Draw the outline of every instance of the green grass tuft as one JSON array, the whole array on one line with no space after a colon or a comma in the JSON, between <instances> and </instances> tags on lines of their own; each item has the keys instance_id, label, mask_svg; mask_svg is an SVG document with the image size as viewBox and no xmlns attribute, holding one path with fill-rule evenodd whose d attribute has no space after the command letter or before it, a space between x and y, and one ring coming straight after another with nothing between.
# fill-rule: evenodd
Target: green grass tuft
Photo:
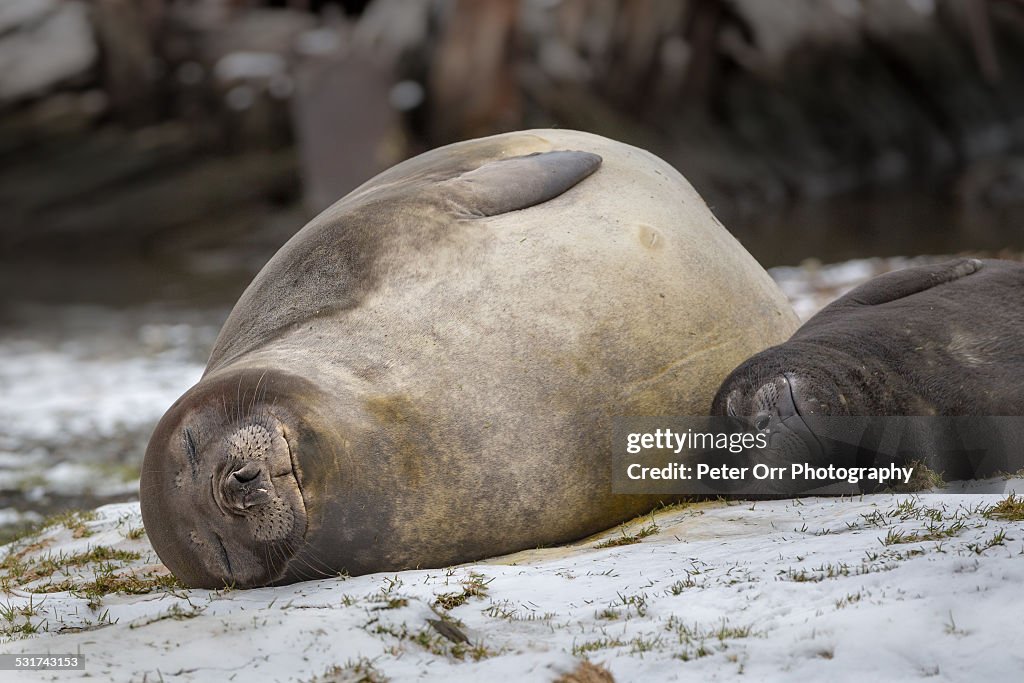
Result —
<instances>
[{"instance_id":1,"label":"green grass tuft","mask_svg":"<svg viewBox=\"0 0 1024 683\"><path fill-rule=\"evenodd\" d=\"M471 571L469 575L462 583L462 591L457 593L443 593L437 595L433 604L434 606L444 610L451 610L464 604L474 597L483 598L488 593L488 584L494 579L487 579L484 575Z\"/></svg>"},{"instance_id":2,"label":"green grass tuft","mask_svg":"<svg viewBox=\"0 0 1024 683\"><path fill-rule=\"evenodd\" d=\"M596 549L608 548L640 543L642 539L652 535L659 531L657 524L652 521L648 524L642 527L634 534L627 534L624 526L620 528L620 536L598 543L593 547Z\"/></svg>"},{"instance_id":3,"label":"green grass tuft","mask_svg":"<svg viewBox=\"0 0 1024 683\"><path fill-rule=\"evenodd\" d=\"M1011 493L1001 501L984 511L984 516L990 519L995 518L1013 521L1020 521L1024 520L1024 498L1017 497L1015 493Z\"/></svg>"}]
</instances>

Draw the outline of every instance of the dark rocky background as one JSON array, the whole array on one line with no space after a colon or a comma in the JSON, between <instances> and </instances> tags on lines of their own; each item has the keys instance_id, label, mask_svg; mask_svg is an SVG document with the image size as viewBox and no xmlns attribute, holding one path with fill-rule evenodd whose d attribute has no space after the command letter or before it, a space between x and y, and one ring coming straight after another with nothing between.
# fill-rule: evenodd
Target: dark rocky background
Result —
<instances>
[{"instance_id":1,"label":"dark rocky background","mask_svg":"<svg viewBox=\"0 0 1024 683\"><path fill-rule=\"evenodd\" d=\"M77 275L92 264L142 271L156 289L172 295L183 279L198 278L229 302L245 279L306 219L379 170L422 150L459 139L524 127L559 126L586 129L637 144L665 157L691 179L722 220L765 265L793 264L811 256L830 261L866 256L1020 247L1017 222L1024 193L1024 3L1008 0L494 0L251 1L235 0L8 0L0 10L0 247L3 291L30 289L58 299L83 288L116 297L124 278ZM223 277L238 271L234 292L226 292Z\"/></svg>"}]
</instances>

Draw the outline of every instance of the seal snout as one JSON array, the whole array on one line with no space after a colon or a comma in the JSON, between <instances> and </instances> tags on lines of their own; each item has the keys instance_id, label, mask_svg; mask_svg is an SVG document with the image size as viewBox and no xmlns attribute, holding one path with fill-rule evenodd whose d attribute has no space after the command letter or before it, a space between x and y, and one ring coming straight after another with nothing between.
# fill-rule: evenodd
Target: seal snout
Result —
<instances>
[{"instance_id":1,"label":"seal snout","mask_svg":"<svg viewBox=\"0 0 1024 683\"><path fill-rule=\"evenodd\" d=\"M221 489L225 503L234 510L244 511L254 507L267 504L271 501L273 488L269 473L263 463L256 461L249 461L227 473L221 483Z\"/></svg>"}]
</instances>

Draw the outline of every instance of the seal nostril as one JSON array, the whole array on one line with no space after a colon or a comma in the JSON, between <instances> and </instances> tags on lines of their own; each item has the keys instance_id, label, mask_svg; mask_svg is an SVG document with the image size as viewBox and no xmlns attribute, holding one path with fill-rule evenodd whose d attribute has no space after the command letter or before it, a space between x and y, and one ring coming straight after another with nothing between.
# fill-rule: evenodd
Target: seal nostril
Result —
<instances>
[{"instance_id":1,"label":"seal nostril","mask_svg":"<svg viewBox=\"0 0 1024 683\"><path fill-rule=\"evenodd\" d=\"M222 488L223 497L229 507L238 511L243 511L253 507L263 505L270 502L272 498L267 471L261 463L249 462L229 474L223 479Z\"/></svg>"},{"instance_id":2,"label":"seal nostril","mask_svg":"<svg viewBox=\"0 0 1024 683\"><path fill-rule=\"evenodd\" d=\"M261 472L261 467L256 463L250 462L232 473L231 477L240 483L248 483L258 478Z\"/></svg>"}]
</instances>

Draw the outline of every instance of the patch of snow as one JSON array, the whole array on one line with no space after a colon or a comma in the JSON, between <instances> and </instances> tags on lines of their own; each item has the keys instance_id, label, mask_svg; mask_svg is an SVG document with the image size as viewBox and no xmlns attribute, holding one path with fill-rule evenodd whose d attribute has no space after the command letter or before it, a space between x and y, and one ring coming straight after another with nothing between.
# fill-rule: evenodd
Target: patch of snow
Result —
<instances>
[{"instance_id":1,"label":"patch of snow","mask_svg":"<svg viewBox=\"0 0 1024 683\"><path fill-rule=\"evenodd\" d=\"M895 270L948 260L953 257L945 256L921 256L912 258L902 257L857 259L828 265L823 265L812 259L799 266L774 267L768 271L790 302L801 321L806 321L825 306L873 277Z\"/></svg>"},{"instance_id":2,"label":"patch of snow","mask_svg":"<svg viewBox=\"0 0 1024 683\"><path fill-rule=\"evenodd\" d=\"M41 515L32 511L24 511L13 508L4 508L0 510L0 527L7 527L29 523L40 522L42 519Z\"/></svg>"},{"instance_id":3,"label":"patch of snow","mask_svg":"<svg viewBox=\"0 0 1024 683\"><path fill-rule=\"evenodd\" d=\"M198 380L202 372L202 366L182 363L176 358L161 355L114 358L90 358L88 349L68 342L61 350L40 349L24 343L0 344L0 427L5 435L26 439L41 434L64 441L71 441L82 436L111 435L124 428L154 421L186 389Z\"/></svg>"},{"instance_id":4,"label":"patch of snow","mask_svg":"<svg viewBox=\"0 0 1024 683\"><path fill-rule=\"evenodd\" d=\"M42 474L43 482L39 485L50 493L69 496L83 493L103 497L138 492L138 481L133 478L126 480L112 476L100 468L78 463L62 462L47 468Z\"/></svg>"},{"instance_id":5,"label":"patch of snow","mask_svg":"<svg viewBox=\"0 0 1024 683\"><path fill-rule=\"evenodd\" d=\"M204 322L189 324L160 322L158 314L139 310L117 311L93 307L55 307L37 311L0 335L0 493L4 505L23 495L31 501L46 501L50 493L60 496L112 496L129 494L137 490L137 481L125 479L136 473L150 431L166 409L203 374L203 361L217 327Z\"/></svg>"},{"instance_id":6,"label":"patch of snow","mask_svg":"<svg viewBox=\"0 0 1024 683\"><path fill-rule=\"evenodd\" d=\"M137 595L109 595L90 607L87 597L70 593L31 594L31 584L12 589L7 600L15 609L34 601L45 633L0 645L0 652L84 653L87 670L60 675L120 681L179 677L192 681L218 681L230 677L305 681L332 668L362 664L393 680L467 681L493 679L549 681L574 668L581 657L604 665L620 680L758 680L901 681L933 676L940 680L1009 680L1024 669L1024 632L1019 628L1018 587L1024 579L1024 540L1020 523L989 517L985 512L1002 497L995 494L960 495L941 493L703 504L671 508L634 522L631 531L654 522L659 531L635 544L597 549L598 542L621 536L617 529L568 547L540 549L450 569L406 571L251 590L177 590ZM60 527L47 531L24 557L80 552L101 544L141 553L141 558L120 571L144 573L160 566L145 540L126 533L142 523L136 503L101 507L84 537ZM444 615L470 640L460 649L429 626ZM436 605L439 595L457 593L474 582L484 588L448 611ZM97 570L80 568L84 579ZM1010 482L1022 491L1024 479Z\"/></svg>"}]
</instances>

